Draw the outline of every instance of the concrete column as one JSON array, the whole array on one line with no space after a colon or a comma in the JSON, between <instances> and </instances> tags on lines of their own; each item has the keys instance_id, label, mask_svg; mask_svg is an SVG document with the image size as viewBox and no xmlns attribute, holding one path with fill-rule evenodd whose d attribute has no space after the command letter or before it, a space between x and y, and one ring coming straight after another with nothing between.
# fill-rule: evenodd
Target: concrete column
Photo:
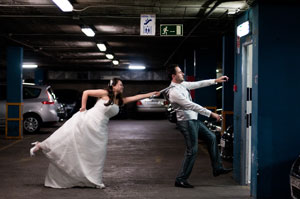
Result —
<instances>
[{"instance_id":1,"label":"concrete column","mask_svg":"<svg viewBox=\"0 0 300 199\"><path fill-rule=\"evenodd\" d=\"M22 129L23 121L23 102L22 89L23 91L22 84L22 72L23 52L23 48L19 47L8 47L7 50L7 92L6 115L6 122L5 137L9 139L21 139L23 135L23 127Z\"/></svg>"}]
</instances>

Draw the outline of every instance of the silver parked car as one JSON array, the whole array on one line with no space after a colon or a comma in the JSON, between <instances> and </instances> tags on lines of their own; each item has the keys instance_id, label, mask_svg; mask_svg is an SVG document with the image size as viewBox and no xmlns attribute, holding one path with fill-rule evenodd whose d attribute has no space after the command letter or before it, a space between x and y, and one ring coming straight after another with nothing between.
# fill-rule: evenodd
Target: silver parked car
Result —
<instances>
[{"instance_id":1,"label":"silver parked car","mask_svg":"<svg viewBox=\"0 0 300 199\"><path fill-rule=\"evenodd\" d=\"M23 100L24 104L23 109L23 124L24 132L34 133L38 132L42 124L48 122L55 122L59 121L58 112L60 107L52 90L50 86L39 86L31 84L23 84ZM6 102L6 85L1 84L0 87L0 126L5 126Z\"/></svg>"},{"instance_id":2,"label":"silver parked car","mask_svg":"<svg viewBox=\"0 0 300 199\"><path fill-rule=\"evenodd\" d=\"M149 113L157 112L161 112L165 113L167 109L168 103L168 102L164 97L162 94L160 96L152 98L147 98L137 101L136 106L136 111L139 113L151 112Z\"/></svg>"}]
</instances>

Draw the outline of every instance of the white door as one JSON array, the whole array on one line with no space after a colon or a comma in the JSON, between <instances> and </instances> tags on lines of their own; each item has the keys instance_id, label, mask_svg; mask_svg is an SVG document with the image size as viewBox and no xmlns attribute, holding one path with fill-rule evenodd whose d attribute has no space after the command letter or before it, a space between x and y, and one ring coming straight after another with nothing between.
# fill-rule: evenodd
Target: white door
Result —
<instances>
[{"instance_id":1,"label":"white door","mask_svg":"<svg viewBox=\"0 0 300 199\"><path fill-rule=\"evenodd\" d=\"M244 156L243 160L244 168L244 175L243 180L244 178L244 184L250 184L251 182L251 165L252 149L251 145L252 131L252 72L253 50L253 46L252 44L248 44L243 46L243 54L242 59L243 57L242 63L243 63L242 67L243 85L242 110L243 116L242 128L243 137L243 152Z\"/></svg>"}]
</instances>

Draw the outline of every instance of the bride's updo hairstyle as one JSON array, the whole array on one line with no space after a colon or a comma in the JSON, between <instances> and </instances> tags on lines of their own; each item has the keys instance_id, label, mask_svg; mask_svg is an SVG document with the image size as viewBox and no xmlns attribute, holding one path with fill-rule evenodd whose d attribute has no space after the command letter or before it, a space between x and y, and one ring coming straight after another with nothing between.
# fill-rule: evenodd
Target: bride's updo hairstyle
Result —
<instances>
[{"instance_id":1,"label":"bride's updo hairstyle","mask_svg":"<svg viewBox=\"0 0 300 199\"><path fill-rule=\"evenodd\" d=\"M114 97L113 87L114 85L115 87L119 80L120 81L122 80L118 78L114 78L110 80L107 88L109 100L106 104L103 105L107 106L111 105L115 102L113 100L115 96ZM121 93L119 93L118 95L117 93L116 99L118 99L118 105L121 106L123 105L123 98Z\"/></svg>"}]
</instances>

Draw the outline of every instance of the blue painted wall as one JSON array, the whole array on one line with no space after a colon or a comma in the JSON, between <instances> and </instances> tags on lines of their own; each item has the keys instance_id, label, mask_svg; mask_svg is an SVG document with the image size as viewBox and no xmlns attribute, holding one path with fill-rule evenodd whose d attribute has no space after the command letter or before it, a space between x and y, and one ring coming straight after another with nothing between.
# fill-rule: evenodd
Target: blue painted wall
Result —
<instances>
[{"instance_id":1,"label":"blue painted wall","mask_svg":"<svg viewBox=\"0 0 300 199\"><path fill-rule=\"evenodd\" d=\"M38 68L34 71L35 76L34 80L35 84L39 85L43 85L45 82L45 73L44 69Z\"/></svg>"},{"instance_id":2,"label":"blue painted wall","mask_svg":"<svg viewBox=\"0 0 300 199\"><path fill-rule=\"evenodd\" d=\"M233 111L234 93L233 94L234 73L234 42L234 32L230 33L227 33L229 34L223 36L223 42L222 63L222 67L223 75L225 75L229 77L229 81L225 83L222 84L222 88L219 92L218 90L216 95L221 94L222 100L221 105L222 106L218 105L224 112L222 113L225 113L229 111ZM225 131L228 127L233 125L233 114L225 114L223 120ZM219 103L217 100L217 104Z\"/></svg>"},{"instance_id":3,"label":"blue painted wall","mask_svg":"<svg viewBox=\"0 0 300 199\"><path fill-rule=\"evenodd\" d=\"M253 153L254 157L252 166L254 170L252 177L257 174L257 180L252 182L251 189L252 195L258 198L290 198L289 177L289 173L292 163L300 152L300 128L297 124L300 118L299 112L300 84L298 81L300 70L300 62L299 57L300 49L299 6L295 5L269 4L258 4L249 13L242 16L237 20L237 24L249 18L252 23L253 57L253 121L252 126L253 140ZM234 107L235 111L235 160L234 164L236 168L234 173L235 179L240 180L240 176L238 167L240 154L238 152L242 140L239 139L240 115L240 105L241 93L237 92L235 95L235 103ZM236 55L235 82L239 85L241 84L240 67L241 55Z\"/></svg>"},{"instance_id":4,"label":"blue painted wall","mask_svg":"<svg viewBox=\"0 0 300 199\"><path fill-rule=\"evenodd\" d=\"M233 92L234 72L234 34L232 33L233 34L228 34L224 36L223 37L223 52L222 65L223 75L225 75L229 77L229 81L225 83L223 83L222 96L222 101L223 107L221 108L225 111L233 111L233 103L234 101L233 96L234 98Z\"/></svg>"},{"instance_id":5,"label":"blue painted wall","mask_svg":"<svg viewBox=\"0 0 300 199\"><path fill-rule=\"evenodd\" d=\"M196 79L197 81L201 80L214 79L216 78L217 58L217 52L214 50L207 50L203 51L197 50L196 53L197 62L196 63ZM215 85L207 87L198 89L197 88L195 95L195 102L201 105L202 106L216 106L216 87Z\"/></svg>"},{"instance_id":6,"label":"blue painted wall","mask_svg":"<svg viewBox=\"0 0 300 199\"><path fill-rule=\"evenodd\" d=\"M300 152L300 126L297 125L300 119L300 108L299 104L300 92L299 73L300 75L300 62L299 58L300 48L300 25L299 21L300 17L299 6L267 5L259 5L259 44L260 48L259 52L258 87L258 152L258 171L259 173L257 194L259 198L279 196L288 198L290 192L289 187L289 173L292 163Z\"/></svg>"}]
</instances>

